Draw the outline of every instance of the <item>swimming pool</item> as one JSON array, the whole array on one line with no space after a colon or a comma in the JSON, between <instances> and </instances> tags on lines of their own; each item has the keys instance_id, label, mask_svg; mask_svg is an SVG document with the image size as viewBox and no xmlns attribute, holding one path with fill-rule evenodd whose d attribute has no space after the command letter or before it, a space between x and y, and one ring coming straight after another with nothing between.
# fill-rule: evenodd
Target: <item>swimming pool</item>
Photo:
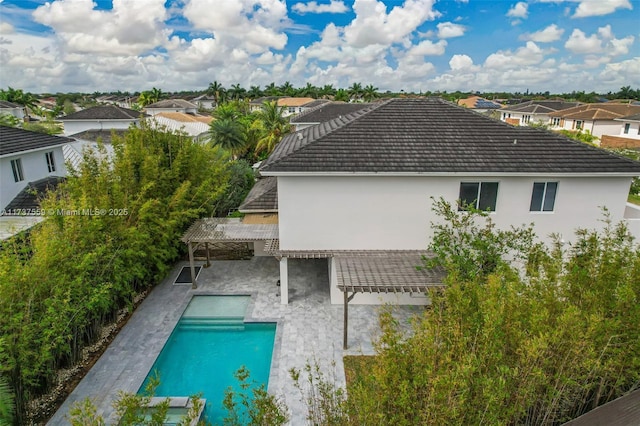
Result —
<instances>
[{"instance_id":1,"label":"swimming pool","mask_svg":"<svg viewBox=\"0 0 640 426\"><path fill-rule=\"evenodd\" d=\"M268 386L269 375L277 323L259 322L244 322L245 311L251 296L197 296L192 299L165 345L140 389L139 393L143 392L149 378L156 370L159 374L160 384L156 391L156 396L187 396L202 392L207 401L205 414L211 423L218 425L227 414L222 405L225 390L230 386L239 391L234 374L243 364L250 372L252 381Z\"/></svg>"}]
</instances>

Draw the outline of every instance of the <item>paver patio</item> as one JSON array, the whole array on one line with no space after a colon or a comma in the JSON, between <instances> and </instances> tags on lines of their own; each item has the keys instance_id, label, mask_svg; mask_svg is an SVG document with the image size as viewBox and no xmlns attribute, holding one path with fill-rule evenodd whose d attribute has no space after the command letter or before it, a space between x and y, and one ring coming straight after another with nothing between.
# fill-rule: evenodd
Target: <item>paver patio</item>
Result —
<instances>
[{"instance_id":1,"label":"paver patio","mask_svg":"<svg viewBox=\"0 0 640 426\"><path fill-rule=\"evenodd\" d=\"M112 343L48 423L53 426L69 424L66 416L72 404L87 397L92 399L108 424L114 422L114 413L111 405L119 390L136 393L192 296L198 294L251 294L252 298L247 313L247 320L277 321L278 325L269 383L269 391L283 397L291 412L291 425L305 424L306 408L288 373L292 367L302 369L307 361L316 359L328 377L335 376L338 385L344 386L343 354L372 354L372 337L377 331L377 306L354 305L349 307L349 351L342 350L342 322L343 306L330 304L327 264L325 259L306 260L291 259L289 263L289 305L281 305L276 284L279 277L279 262L271 257L255 257L250 260L213 261L211 267L203 269L198 278L198 289L192 290L190 285L172 285L182 266L188 266L187 262L179 262L165 280L152 291L137 309ZM407 318L420 311L420 307L404 306L397 308L397 315Z\"/></svg>"}]
</instances>

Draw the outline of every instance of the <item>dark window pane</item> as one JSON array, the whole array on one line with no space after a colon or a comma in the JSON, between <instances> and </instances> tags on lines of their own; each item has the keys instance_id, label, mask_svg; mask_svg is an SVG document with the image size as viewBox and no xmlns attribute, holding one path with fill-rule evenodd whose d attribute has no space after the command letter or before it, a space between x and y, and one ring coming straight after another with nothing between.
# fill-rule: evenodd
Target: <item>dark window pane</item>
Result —
<instances>
[{"instance_id":1,"label":"dark window pane","mask_svg":"<svg viewBox=\"0 0 640 426\"><path fill-rule=\"evenodd\" d=\"M460 203L459 210L464 206L470 205L474 207L477 205L478 191L479 183L462 182L460 186L460 193L459 200L460 198Z\"/></svg>"},{"instance_id":2,"label":"dark window pane","mask_svg":"<svg viewBox=\"0 0 640 426\"><path fill-rule=\"evenodd\" d=\"M557 190L557 182L547 182L546 187L546 191L543 208L543 211L553 211L554 209L555 198Z\"/></svg>"},{"instance_id":3,"label":"dark window pane","mask_svg":"<svg viewBox=\"0 0 640 426\"><path fill-rule=\"evenodd\" d=\"M480 197L478 207L479 210L486 210L495 211L496 207L497 194L498 188L498 182L482 182L481 186Z\"/></svg>"},{"instance_id":4,"label":"dark window pane","mask_svg":"<svg viewBox=\"0 0 640 426\"><path fill-rule=\"evenodd\" d=\"M545 183L535 182L533 186L532 199L531 197L530 211L541 211L542 207L543 194L544 194Z\"/></svg>"}]
</instances>

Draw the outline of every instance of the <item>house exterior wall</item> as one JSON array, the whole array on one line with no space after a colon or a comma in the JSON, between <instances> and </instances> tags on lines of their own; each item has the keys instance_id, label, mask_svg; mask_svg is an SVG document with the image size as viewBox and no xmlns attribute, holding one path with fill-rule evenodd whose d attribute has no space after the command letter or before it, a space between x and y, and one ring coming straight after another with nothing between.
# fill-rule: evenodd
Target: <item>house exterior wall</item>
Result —
<instances>
[{"instance_id":1,"label":"house exterior wall","mask_svg":"<svg viewBox=\"0 0 640 426\"><path fill-rule=\"evenodd\" d=\"M67 136L75 134L88 130L102 130L117 129L115 130L124 129L128 129L133 122L137 126L140 120L86 120L70 121L64 120L64 136Z\"/></svg>"},{"instance_id":2,"label":"house exterior wall","mask_svg":"<svg viewBox=\"0 0 640 426\"><path fill-rule=\"evenodd\" d=\"M24 109L23 107L17 107L15 108L0 108L0 115L2 115L6 114L11 115L21 120L23 120L25 116Z\"/></svg>"},{"instance_id":3,"label":"house exterior wall","mask_svg":"<svg viewBox=\"0 0 640 426\"><path fill-rule=\"evenodd\" d=\"M597 178L469 177L285 177L279 176L278 184L280 249L289 250L425 249L432 238L430 222L439 220L432 211L432 197L442 197L453 204L459 198L460 182L482 181L499 182L496 211L490 215L498 227L504 228L535 222L535 231L542 240L552 233L560 233L565 240L570 241L574 238L574 230L579 227L592 228L601 227L602 212L600 206L606 206L615 222L623 218L631 178L622 177ZM554 212L529 212L533 181L538 182L559 181Z\"/></svg>"},{"instance_id":4,"label":"house exterior wall","mask_svg":"<svg viewBox=\"0 0 640 426\"><path fill-rule=\"evenodd\" d=\"M0 203L2 208L6 207L28 183L50 176L66 176L66 171L62 147L47 148L32 152L4 157L0 159L0 180L1 184L0 197ZM15 183L11 164L11 160L21 159L24 180ZM53 151L56 171L49 173L47 165L45 154Z\"/></svg>"},{"instance_id":5,"label":"house exterior wall","mask_svg":"<svg viewBox=\"0 0 640 426\"><path fill-rule=\"evenodd\" d=\"M619 121L609 120L596 120L591 123L591 128L589 128L591 134L595 136L600 137L604 135L619 135L624 127L623 123Z\"/></svg>"},{"instance_id":6,"label":"house exterior wall","mask_svg":"<svg viewBox=\"0 0 640 426\"><path fill-rule=\"evenodd\" d=\"M620 131L618 135L622 137L636 139L640 140L640 122L636 121L632 121L624 122L620 121ZM629 127L627 134L625 132L625 127L628 123Z\"/></svg>"}]
</instances>

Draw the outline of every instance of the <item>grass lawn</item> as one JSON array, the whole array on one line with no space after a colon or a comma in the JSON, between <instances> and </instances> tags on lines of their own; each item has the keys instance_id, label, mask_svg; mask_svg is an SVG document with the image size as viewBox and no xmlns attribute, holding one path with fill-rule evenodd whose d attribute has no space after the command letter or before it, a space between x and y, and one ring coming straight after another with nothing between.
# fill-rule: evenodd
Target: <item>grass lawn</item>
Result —
<instances>
[{"instance_id":1,"label":"grass lawn","mask_svg":"<svg viewBox=\"0 0 640 426\"><path fill-rule=\"evenodd\" d=\"M628 200L628 202L638 205L640 205L640 195L629 195Z\"/></svg>"}]
</instances>

